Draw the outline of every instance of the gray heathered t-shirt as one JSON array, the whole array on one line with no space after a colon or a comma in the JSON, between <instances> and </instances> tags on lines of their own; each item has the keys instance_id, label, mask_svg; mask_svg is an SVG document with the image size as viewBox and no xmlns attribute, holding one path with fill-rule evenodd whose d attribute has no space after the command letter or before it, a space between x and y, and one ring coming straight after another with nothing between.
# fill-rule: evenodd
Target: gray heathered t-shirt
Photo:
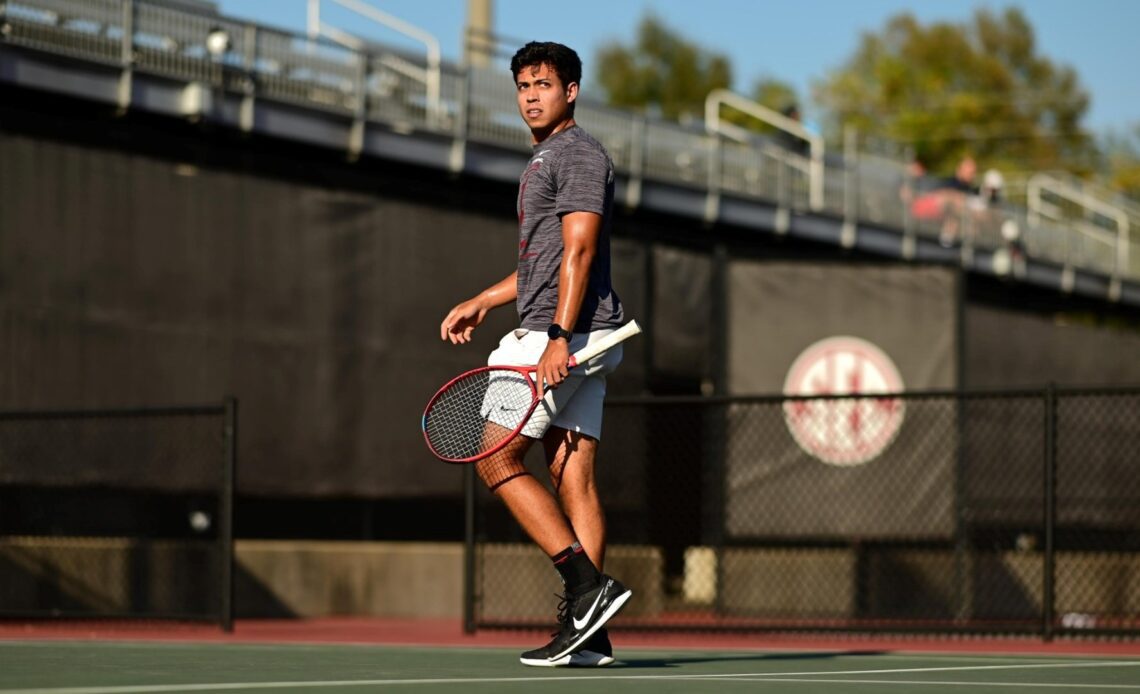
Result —
<instances>
[{"instance_id":1,"label":"gray heathered t-shirt","mask_svg":"<svg viewBox=\"0 0 1140 694\"><path fill-rule=\"evenodd\" d=\"M558 299L559 273L563 252L561 216L571 212L595 212L603 217L596 255L591 265L586 293L575 327L561 326L577 333L620 326L624 321L622 304L612 288L610 269L610 232L614 192L614 171L612 161L602 145L579 127L573 126L554 135L534 147L534 154L521 176L517 205L519 222L518 295L517 306L522 328L545 331L553 321Z\"/></svg>"}]
</instances>

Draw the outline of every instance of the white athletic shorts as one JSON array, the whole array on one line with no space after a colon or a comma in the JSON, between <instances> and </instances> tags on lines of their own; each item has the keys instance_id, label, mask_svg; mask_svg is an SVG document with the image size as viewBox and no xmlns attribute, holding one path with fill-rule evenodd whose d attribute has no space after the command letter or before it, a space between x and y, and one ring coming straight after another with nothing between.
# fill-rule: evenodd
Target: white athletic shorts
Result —
<instances>
[{"instance_id":1,"label":"white athletic shorts","mask_svg":"<svg viewBox=\"0 0 1140 694\"><path fill-rule=\"evenodd\" d=\"M541 439L552 425L600 440L607 374L613 371L620 363L624 354L620 344L569 371L568 377L556 389L548 389L521 433L529 438ZM519 328L510 332L502 338L498 347L489 356L487 365L531 366L537 364L550 338L543 332ZM569 346L571 355L586 345L611 333L613 328L572 335ZM485 413L491 421L511 429L517 427L517 420L512 423L507 412L501 422L495 412Z\"/></svg>"}]
</instances>

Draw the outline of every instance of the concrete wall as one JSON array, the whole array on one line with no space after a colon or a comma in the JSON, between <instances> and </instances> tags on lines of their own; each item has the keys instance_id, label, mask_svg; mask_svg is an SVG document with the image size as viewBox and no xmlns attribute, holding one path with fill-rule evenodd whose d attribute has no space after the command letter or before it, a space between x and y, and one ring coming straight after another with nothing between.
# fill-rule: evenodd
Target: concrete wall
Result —
<instances>
[{"instance_id":1,"label":"concrete wall","mask_svg":"<svg viewBox=\"0 0 1140 694\"><path fill-rule=\"evenodd\" d=\"M236 543L237 563L246 578L262 590L240 592L234 597L239 615L254 616L272 607L259 603L258 594L269 594L291 614L302 616L348 615L398 617L460 617L462 612L463 548L459 543L424 543L289 541L243 541Z\"/></svg>"},{"instance_id":2,"label":"concrete wall","mask_svg":"<svg viewBox=\"0 0 1140 694\"><path fill-rule=\"evenodd\" d=\"M974 552L957 561L952 550L817 548L727 548L718 556L709 548L691 548L687 554L685 604L715 607L717 615L786 619L913 618L986 620L1033 620L1041 614L1043 558L1039 552ZM235 606L238 617L316 617L333 615L456 618L462 615L463 547L458 543L388 543L243 540L236 544ZM75 538L9 537L0 539L0 614L59 608L79 613L124 613L210 616L218 605L219 587L202 576L217 576L215 546L201 542L142 542L116 538ZM529 544L483 544L477 560L478 616L481 621L550 623L560 584L545 555ZM1140 613L1140 554L1060 552L1056 558L1056 615L1111 617ZM648 621L667 614L661 549L651 546L617 545L607 552L607 569L634 590L636 598L622 615Z\"/></svg>"}]
</instances>

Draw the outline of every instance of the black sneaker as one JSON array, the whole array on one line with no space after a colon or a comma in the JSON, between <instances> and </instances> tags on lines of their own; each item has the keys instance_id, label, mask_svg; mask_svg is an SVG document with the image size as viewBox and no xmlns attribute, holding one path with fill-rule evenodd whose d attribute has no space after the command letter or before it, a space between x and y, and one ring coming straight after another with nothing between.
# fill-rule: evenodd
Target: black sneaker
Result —
<instances>
[{"instance_id":1,"label":"black sneaker","mask_svg":"<svg viewBox=\"0 0 1140 694\"><path fill-rule=\"evenodd\" d=\"M597 631L576 651L570 654L568 665L577 667L603 667L614 663L613 651L606 627L602 627Z\"/></svg>"},{"instance_id":2,"label":"black sneaker","mask_svg":"<svg viewBox=\"0 0 1140 694\"><path fill-rule=\"evenodd\" d=\"M564 596L559 606L559 631L554 634L552 640L544 647L523 653L519 659L523 664L535 666L559 666L571 664L573 654L581 649L582 645L610 619L617 614L633 593L615 579L603 574L598 586L577 597Z\"/></svg>"},{"instance_id":3,"label":"black sneaker","mask_svg":"<svg viewBox=\"0 0 1140 694\"><path fill-rule=\"evenodd\" d=\"M520 662L525 665L544 667L551 667L569 665L570 659L569 655L553 661L550 656L556 653L553 649L559 641L559 637L563 630L564 626L569 620L569 613L572 600L568 592L560 596L558 608L557 622L559 626L558 630L552 634L552 640L545 646L522 653L520 657Z\"/></svg>"},{"instance_id":4,"label":"black sneaker","mask_svg":"<svg viewBox=\"0 0 1140 694\"><path fill-rule=\"evenodd\" d=\"M562 666L579 667L600 667L611 665L614 661L612 646L609 640L607 630L603 627L596 632L578 650L553 660L550 656L554 653L551 649L558 640L559 632L553 634L554 639L544 647L523 653L520 657L520 662L526 665L541 667L558 667Z\"/></svg>"}]
</instances>

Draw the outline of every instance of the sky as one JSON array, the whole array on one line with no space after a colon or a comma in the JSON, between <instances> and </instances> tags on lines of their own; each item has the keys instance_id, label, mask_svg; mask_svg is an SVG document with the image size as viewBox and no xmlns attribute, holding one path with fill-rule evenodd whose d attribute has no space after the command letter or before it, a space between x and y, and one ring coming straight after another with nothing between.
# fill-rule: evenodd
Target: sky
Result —
<instances>
[{"instance_id":1,"label":"sky","mask_svg":"<svg viewBox=\"0 0 1140 694\"><path fill-rule=\"evenodd\" d=\"M571 0L567 2L537 2L533 0L493 0L493 30L501 36L526 40L554 40L575 48L583 59L583 90L586 94L597 68L592 62L598 48L611 41L632 45L640 18L652 12L671 29L705 49L727 55L732 63L735 90L747 95L758 78L774 78L791 84L803 100L806 117L813 118L812 86L854 54L863 32L879 32L896 13L911 12L925 25L936 21L967 22L978 7L998 12L1010 6L1020 7L1034 29L1038 55L1074 69L1092 100L1082 125L1095 134L1124 133L1140 125L1140 0L1016 0L1012 2L982 2L978 0ZM468 0L365 0L382 11L429 32L440 41L444 59L459 61ZM216 0L222 13L297 32L305 32L308 0ZM321 0L322 17L327 24L388 44L421 50L423 46L341 7L333 0Z\"/></svg>"}]
</instances>

